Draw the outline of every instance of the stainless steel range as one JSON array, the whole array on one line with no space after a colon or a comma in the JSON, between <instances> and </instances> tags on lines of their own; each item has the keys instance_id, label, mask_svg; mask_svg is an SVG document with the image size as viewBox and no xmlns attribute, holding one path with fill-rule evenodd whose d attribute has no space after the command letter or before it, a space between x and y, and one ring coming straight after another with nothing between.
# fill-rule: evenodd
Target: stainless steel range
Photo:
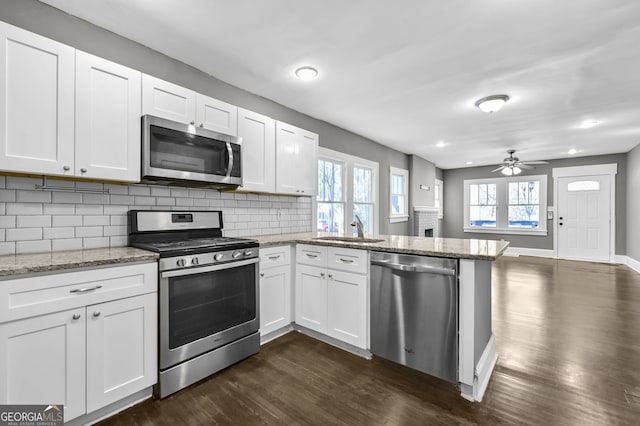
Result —
<instances>
[{"instance_id":1,"label":"stainless steel range","mask_svg":"<svg viewBox=\"0 0 640 426\"><path fill-rule=\"evenodd\" d=\"M132 210L129 214L129 245L159 253L159 365L160 369L158 395L163 398L259 351L258 244L252 240L222 237L222 213L218 211L154 211Z\"/></svg>"}]
</instances>

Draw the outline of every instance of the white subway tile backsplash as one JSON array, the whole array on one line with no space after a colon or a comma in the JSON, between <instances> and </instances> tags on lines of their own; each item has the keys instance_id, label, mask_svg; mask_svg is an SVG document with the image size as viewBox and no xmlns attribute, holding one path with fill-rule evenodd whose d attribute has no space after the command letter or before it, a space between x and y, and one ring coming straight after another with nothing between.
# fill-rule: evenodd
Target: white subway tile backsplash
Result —
<instances>
[{"instance_id":1,"label":"white subway tile backsplash","mask_svg":"<svg viewBox=\"0 0 640 426\"><path fill-rule=\"evenodd\" d=\"M100 190L104 188L109 190L109 194L47 191L35 191L35 185L42 183L41 179L6 176L0 176L0 254L9 254L42 251L54 251L127 245L127 212L132 209L173 210L223 210L224 234L228 236L246 236L277 233L310 231L311 227L311 200L285 196L223 192L211 189L171 187L156 185L127 185L59 180L55 180L55 186Z\"/></svg>"},{"instance_id":2,"label":"white subway tile backsplash","mask_svg":"<svg viewBox=\"0 0 640 426\"><path fill-rule=\"evenodd\" d=\"M76 212L76 204L44 204L43 212L48 215L74 215Z\"/></svg>"},{"instance_id":3,"label":"white subway tile backsplash","mask_svg":"<svg viewBox=\"0 0 640 426\"><path fill-rule=\"evenodd\" d=\"M43 238L48 239L55 240L60 239L75 238L75 227L57 227L55 228L43 228Z\"/></svg>"},{"instance_id":4,"label":"white subway tile backsplash","mask_svg":"<svg viewBox=\"0 0 640 426\"><path fill-rule=\"evenodd\" d=\"M37 227L41 228L46 227L51 227L51 216L47 215L41 216L17 216L17 228L32 228Z\"/></svg>"},{"instance_id":5,"label":"white subway tile backsplash","mask_svg":"<svg viewBox=\"0 0 640 426\"><path fill-rule=\"evenodd\" d=\"M33 191L23 190L16 190L16 201L26 203L51 203L51 192L39 191L31 190Z\"/></svg>"},{"instance_id":6,"label":"white subway tile backsplash","mask_svg":"<svg viewBox=\"0 0 640 426\"><path fill-rule=\"evenodd\" d=\"M63 192L52 192L52 202L61 204L70 203L78 204L83 202L83 193Z\"/></svg>"},{"instance_id":7,"label":"white subway tile backsplash","mask_svg":"<svg viewBox=\"0 0 640 426\"><path fill-rule=\"evenodd\" d=\"M74 250L78 250L83 248L82 239L52 239L52 250L55 251Z\"/></svg>"},{"instance_id":8,"label":"white subway tile backsplash","mask_svg":"<svg viewBox=\"0 0 640 426\"><path fill-rule=\"evenodd\" d=\"M42 228L12 228L6 230L6 241L40 240L42 239L43 232Z\"/></svg>"},{"instance_id":9,"label":"white subway tile backsplash","mask_svg":"<svg viewBox=\"0 0 640 426\"><path fill-rule=\"evenodd\" d=\"M93 238L83 238L83 248L86 249L109 247L110 241L109 237L95 237Z\"/></svg>"},{"instance_id":10,"label":"white subway tile backsplash","mask_svg":"<svg viewBox=\"0 0 640 426\"><path fill-rule=\"evenodd\" d=\"M83 226L81 227L75 227L75 237L103 237L103 227L99 226Z\"/></svg>"},{"instance_id":11,"label":"white subway tile backsplash","mask_svg":"<svg viewBox=\"0 0 640 426\"><path fill-rule=\"evenodd\" d=\"M11 215L43 215L43 204L39 203L6 203L6 214Z\"/></svg>"},{"instance_id":12,"label":"white subway tile backsplash","mask_svg":"<svg viewBox=\"0 0 640 426\"><path fill-rule=\"evenodd\" d=\"M85 226L102 226L109 225L110 223L110 216L84 216L83 219L82 225Z\"/></svg>"},{"instance_id":13,"label":"white subway tile backsplash","mask_svg":"<svg viewBox=\"0 0 640 426\"><path fill-rule=\"evenodd\" d=\"M81 226L83 223L83 216L62 215L60 216L52 216L52 226L55 227Z\"/></svg>"},{"instance_id":14,"label":"white subway tile backsplash","mask_svg":"<svg viewBox=\"0 0 640 426\"><path fill-rule=\"evenodd\" d=\"M16 254L28 253L47 252L51 251L51 240L41 240L37 241L16 241Z\"/></svg>"}]
</instances>

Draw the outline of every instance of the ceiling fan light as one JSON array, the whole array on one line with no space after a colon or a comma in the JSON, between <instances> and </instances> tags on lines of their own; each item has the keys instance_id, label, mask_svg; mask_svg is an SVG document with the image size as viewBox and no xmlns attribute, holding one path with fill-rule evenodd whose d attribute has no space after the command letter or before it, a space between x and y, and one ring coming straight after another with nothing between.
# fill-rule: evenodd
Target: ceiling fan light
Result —
<instances>
[{"instance_id":1,"label":"ceiling fan light","mask_svg":"<svg viewBox=\"0 0 640 426\"><path fill-rule=\"evenodd\" d=\"M506 168L502 169L501 173L507 176L511 176L513 174L513 170L509 167L504 167Z\"/></svg>"},{"instance_id":2,"label":"ceiling fan light","mask_svg":"<svg viewBox=\"0 0 640 426\"><path fill-rule=\"evenodd\" d=\"M516 175L520 174L522 172L521 168L520 168L516 166L514 167L513 168L513 174Z\"/></svg>"},{"instance_id":3,"label":"ceiling fan light","mask_svg":"<svg viewBox=\"0 0 640 426\"><path fill-rule=\"evenodd\" d=\"M475 102L475 106L479 108L481 111L489 113L495 112L501 109L506 103L510 99L508 95L491 95L480 99Z\"/></svg>"}]
</instances>

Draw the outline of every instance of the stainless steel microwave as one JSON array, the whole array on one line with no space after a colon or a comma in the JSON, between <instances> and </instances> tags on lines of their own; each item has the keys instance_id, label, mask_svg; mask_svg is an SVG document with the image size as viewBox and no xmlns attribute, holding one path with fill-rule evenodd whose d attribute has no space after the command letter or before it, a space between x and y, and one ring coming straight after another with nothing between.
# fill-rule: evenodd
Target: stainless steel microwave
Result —
<instances>
[{"instance_id":1,"label":"stainless steel microwave","mask_svg":"<svg viewBox=\"0 0 640 426\"><path fill-rule=\"evenodd\" d=\"M236 187L242 184L241 139L236 137L181 123L145 114L142 118L142 181L148 181L179 184L188 186L192 183L205 184L212 186Z\"/></svg>"}]
</instances>

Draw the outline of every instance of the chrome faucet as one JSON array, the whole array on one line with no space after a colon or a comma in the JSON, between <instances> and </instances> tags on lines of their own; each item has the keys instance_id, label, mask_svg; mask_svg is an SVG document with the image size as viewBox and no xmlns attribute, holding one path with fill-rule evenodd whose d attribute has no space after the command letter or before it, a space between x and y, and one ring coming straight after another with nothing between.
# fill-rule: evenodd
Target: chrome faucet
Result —
<instances>
[{"instance_id":1,"label":"chrome faucet","mask_svg":"<svg viewBox=\"0 0 640 426\"><path fill-rule=\"evenodd\" d=\"M362 222L358 216L359 215L353 215L355 216L355 220L351 223L351 226L355 226L357 229L358 238L364 238L364 227Z\"/></svg>"}]
</instances>

